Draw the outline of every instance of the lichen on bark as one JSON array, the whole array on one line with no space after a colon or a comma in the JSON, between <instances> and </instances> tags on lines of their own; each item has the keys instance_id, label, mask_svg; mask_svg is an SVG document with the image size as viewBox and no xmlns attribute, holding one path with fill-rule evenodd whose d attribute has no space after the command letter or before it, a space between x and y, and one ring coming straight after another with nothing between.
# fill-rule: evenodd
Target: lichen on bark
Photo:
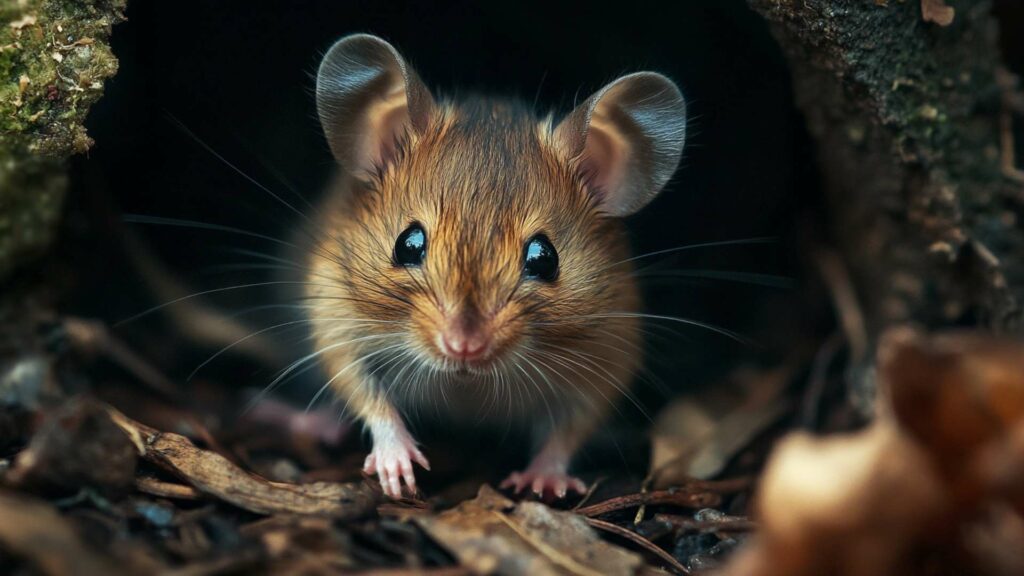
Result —
<instances>
[{"instance_id":1,"label":"lichen on bark","mask_svg":"<svg viewBox=\"0 0 1024 576\"><path fill-rule=\"evenodd\" d=\"M909 322L929 327L970 324L1001 331L1020 331L1024 283L1024 195L1021 184L1007 177L1000 161L1001 68L991 1L947 1L956 14L946 27L924 19L920 2L909 0L748 0L751 7L767 19L790 64L796 101L815 146L826 210L827 229L849 272L862 307L869 340L875 338L889 325ZM855 385L870 406L870 366Z\"/></svg>"},{"instance_id":2,"label":"lichen on bark","mask_svg":"<svg viewBox=\"0 0 1024 576\"><path fill-rule=\"evenodd\" d=\"M117 71L117 62L107 43L113 25L121 20L126 0L0 0L0 278L7 276L15 267L45 250L53 234L67 183L62 164L70 155L86 151L92 143L82 125L90 106L103 94L103 82Z\"/></svg>"}]
</instances>

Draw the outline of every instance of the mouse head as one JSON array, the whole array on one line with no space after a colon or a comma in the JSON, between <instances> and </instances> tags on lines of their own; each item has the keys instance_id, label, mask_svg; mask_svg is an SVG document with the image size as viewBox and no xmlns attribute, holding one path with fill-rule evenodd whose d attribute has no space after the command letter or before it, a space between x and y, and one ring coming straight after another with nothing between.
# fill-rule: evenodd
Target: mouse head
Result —
<instances>
[{"instance_id":1,"label":"mouse head","mask_svg":"<svg viewBox=\"0 0 1024 576\"><path fill-rule=\"evenodd\" d=\"M350 183L343 198L326 217L334 236L319 247L331 258L319 270L332 276L359 317L371 318L401 324L402 346L411 356L436 369L494 372L527 355L571 344L607 322L602 315L626 312L622 287L629 278L627 243L620 219L640 209L656 196L674 172L681 155L685 131L685 104L677 87L665 77L648 71L624 76L605 86L557 123L537 116L517 103L476 98L461 102L437 101L395 49L376 36L356 35L339 40L327 53L317 74L317 110L330 147Z\"/></svg>"}]
</instances>

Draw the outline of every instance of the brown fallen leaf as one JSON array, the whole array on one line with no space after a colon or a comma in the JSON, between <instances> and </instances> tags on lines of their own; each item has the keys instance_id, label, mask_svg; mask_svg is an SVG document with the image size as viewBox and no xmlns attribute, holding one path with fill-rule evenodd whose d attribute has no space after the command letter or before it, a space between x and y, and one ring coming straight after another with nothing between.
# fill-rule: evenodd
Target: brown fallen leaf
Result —
<instances>
[{"instance_id":1,"label":"brown fallen leaf","mask_svg":"<svg viewBox=\"0 0 1024 576\"><path fill-rule=\"evenodd\" d=\"M158 431L130 419L110 408L111 417L133 440L142 458L174 474L198 490L241 508L261 514L294 514L320 516L349 520L364 516L373 510L379 498L379 493L363 483L346 483L316 482L305 484L293 484L270 482L246 471L219 454L198 448L188 439L181 435Z\"/></svg>"},{"instance_id":2,"label":"brown fallen leaf","mask_svg":"<svg viewBox=\"0 0 1024 576\"><path fill-rule=\"evenodd\" d=\"M634 574L645 564L640 556L609 544L600 539L584 518L571 512L554 510L538 502L522 502L517 504L484 485L476 498L435 516L417 516L411 519L474 573L540 576L570 574L585 576Z\"/></svg>"},{"instance_id":3,"label":"brown fallen leaf","mask_svg":"<svg viewBox=\"0 0 1024 576\"><path fill-rule=\"evenodd\" d=\"M242 526L240 532L248 538L256 539L261 543L269 562L267 574L333 574L353 570L357 566L351 554L351 544L345 534L335 529L331 519L320 517L279 516L267 518Z\"/></svg>"},{"instance_id":4,"label":"brown fallen leaf","mask_svg":"<svg viewBox=\"0 0 1024 576\"><path fill-rule=\"evenodd\" d=\"M719 475L736 455L761 433L777 422L792 409L792 401L781 393L792 377L792 371L787 365L767 372L740 371L733 375L727 386L736 389L732 394L744 399L723 401L723 387L701 397L684 397L675 401L660 413L653 429L650 474L655 488L665 488L681 484L692 478L707 479Z\"/></svg>"},{"instance_id":5,"label":"brown fallen leaf","mask_svg":"<svg viewBox=\"0 0 1024 576\"><path fill-rule=\"evenodd\" d=\"M955 14L955 9L945 4L945 0L921 0L921 5L922 19L926 21L934 23L944 27L949 25L953 22Z\"/></svg>"},{"instance_id":6,"label":"brown fallen leaf","mask_svg":"<svg viewBox=\"0 0 1024 576\"><path fill-rule=\"evenodd\" d=\"M0 548L25 561L33 569L26 572L45 574L51 576L64 576L70 574L85 576L107 576L111 574L132 574L136 572L130 567L122 563L116 564L85 545L71 524L59 514L55 507L44 501L27 496L23 493L16 493L0 490Z\"/></svg>"},{"instance_id":7,"label":"brown fallen leaf","mask_svg":"<svg viewBox=\"0 0 1024 576\"><path fill-rule=\"evenodd\" d=\"M74 490L87 487L109 494L121 493L133 485L137 461L136 451L120 429L112 422L103 403L84 397L71 399L47 415L43 424L33 436L28 446L17 455L12 468L4 478L13 485Z\"/></svg>"}]
</instances>

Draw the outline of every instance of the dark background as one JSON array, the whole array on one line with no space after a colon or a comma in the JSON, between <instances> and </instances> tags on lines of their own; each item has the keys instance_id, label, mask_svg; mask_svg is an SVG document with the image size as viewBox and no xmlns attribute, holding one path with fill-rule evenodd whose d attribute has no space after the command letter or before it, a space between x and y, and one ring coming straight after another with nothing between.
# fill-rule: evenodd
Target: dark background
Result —
<instances>
[{"instance_id":1,"label":"dark background","mask_svg":"<svg viewBox=\"0 0 1024 576\"><path fill-rule=\"evenodd\" d=\"M190 219L285 237L296 219L279 203L204 149L199 138L244 173L299 206L295 193L314 202L334 167L316 118L312 92L318 59L336 38L357 31L376 33L395 44L437 94L478 92L520 96L544 112L552 108L563 113L617 75L643 69L659 70L677 81L689 103L689 134L682 166L665 192L631 222L637 253L689 244L770 236L775 243L699 249L643 261L668 274L647 279L648 311L712 323L754 338L762 347L741 345L705 330L667 322L651 330L665 337L653 345L651 369L675 391L717 382L724 372L748 360L777 360L807 328L819 330L820 292L800 288L804 283L798 241L826 227L816 215L813 162L790 92L784 61L764 22L740 0L703 0L666 5L522 3L324 2L132 2L112 41L122 67L91 114L87 126L96 143L87 157L75 161L70 222L63 238L69 264L85 270L68 308L77 314L116 322L158 303L118 247L126 230L139 236L180 280L195 291L271 279L265 271L229 272L218 266L252 260L230 252L233 247L271 252L274 245L232 235L189 229L119 224L119 213L132 213ZM186 376L211 351L190 349L157 313L118 327L175 379ZM228 355L209 367L255 387L265 385L272 373ZM231 312L274 301L273 292L247 289L214 294L209 300ZM708 270L765 275L718 279L671 276ZM269 325L269 318L249 314L254 329ZM656 405L659 395L643 388L644 400ZM787 288L737 280L796 286Z\"/></svg>"}]
</instances>

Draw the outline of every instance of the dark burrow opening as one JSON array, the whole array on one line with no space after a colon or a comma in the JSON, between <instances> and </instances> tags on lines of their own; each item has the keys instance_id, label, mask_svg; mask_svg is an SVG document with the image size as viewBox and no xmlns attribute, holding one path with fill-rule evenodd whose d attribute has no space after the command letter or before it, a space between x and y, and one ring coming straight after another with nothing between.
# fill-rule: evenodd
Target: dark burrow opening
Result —
<instances>
[{"instance_id":1,"label":"dark burrow opening","mask_svg":"<svg viewBox=\"0 0 1024 576\"><path fill-rule=\"evenodd\" d=\"M56 264L74 271L66 313L114 324L113 332L185 391L189 404L230 423L245 413L245 391L264 388L282 367L232 350L189 375L221 346L193 341L168 319L176 306L120 323L168 299L145 280L132 250L159 267L186 293L217 291L190 301L234 314L276 302L273 290L258 287L219 291L223 287L266 282L268 270L238 270L236 264L253 261L238 250L273 252L272 243L213 230L124 223L124 213L186 220L286 237L296 218L264 188L295 204L318 199L335 166L316 119L312 87L318 59L334 40L353 31L373 32L395 43L437 93L477 92L515 96L561 113L619 74L644 69L658 70L678 82L688 102L688 137L682 165L663 194L629 222L636 255L691 245L693 249L643 259L646 312L703 322L743 335L747 345L705 328L654 320L647 355L649 379L665 383L663 388L638 381L635 393L652 418L674 396L736 387L733 375L741 367L763 372L795 365L787 380L796 388L806 383L810 357L835 326L827 294L816 277L814 256L828 229L819 201L811 146L793 102L785 62L764 21L739 0L679 3L670 9L574 8L544 5L452 3L442 7L410 2L307 3L271 2L249 5L195 2L129 4L128 21L115 28L112 45L122 67L89 117L88 128L97 145L74 161L69 211ZM579 459L582 470L637 480L646 474L649 450L647 417L625 403ZM443 445L492 480L525 460L527 452L501 429L481 435L423 424ZM96 380L132 386L123 369L103 365ZM255 331L271 326L274 317L254 311L239 316ZM358 435L331 453L340 460L359 458ZM434 475L435 485L461 478L457 462L449 476ZM301 408L304 388L290 394ZM284 331L277 337L299 339L300 333Z\"/></svg>"}]
</instances>

